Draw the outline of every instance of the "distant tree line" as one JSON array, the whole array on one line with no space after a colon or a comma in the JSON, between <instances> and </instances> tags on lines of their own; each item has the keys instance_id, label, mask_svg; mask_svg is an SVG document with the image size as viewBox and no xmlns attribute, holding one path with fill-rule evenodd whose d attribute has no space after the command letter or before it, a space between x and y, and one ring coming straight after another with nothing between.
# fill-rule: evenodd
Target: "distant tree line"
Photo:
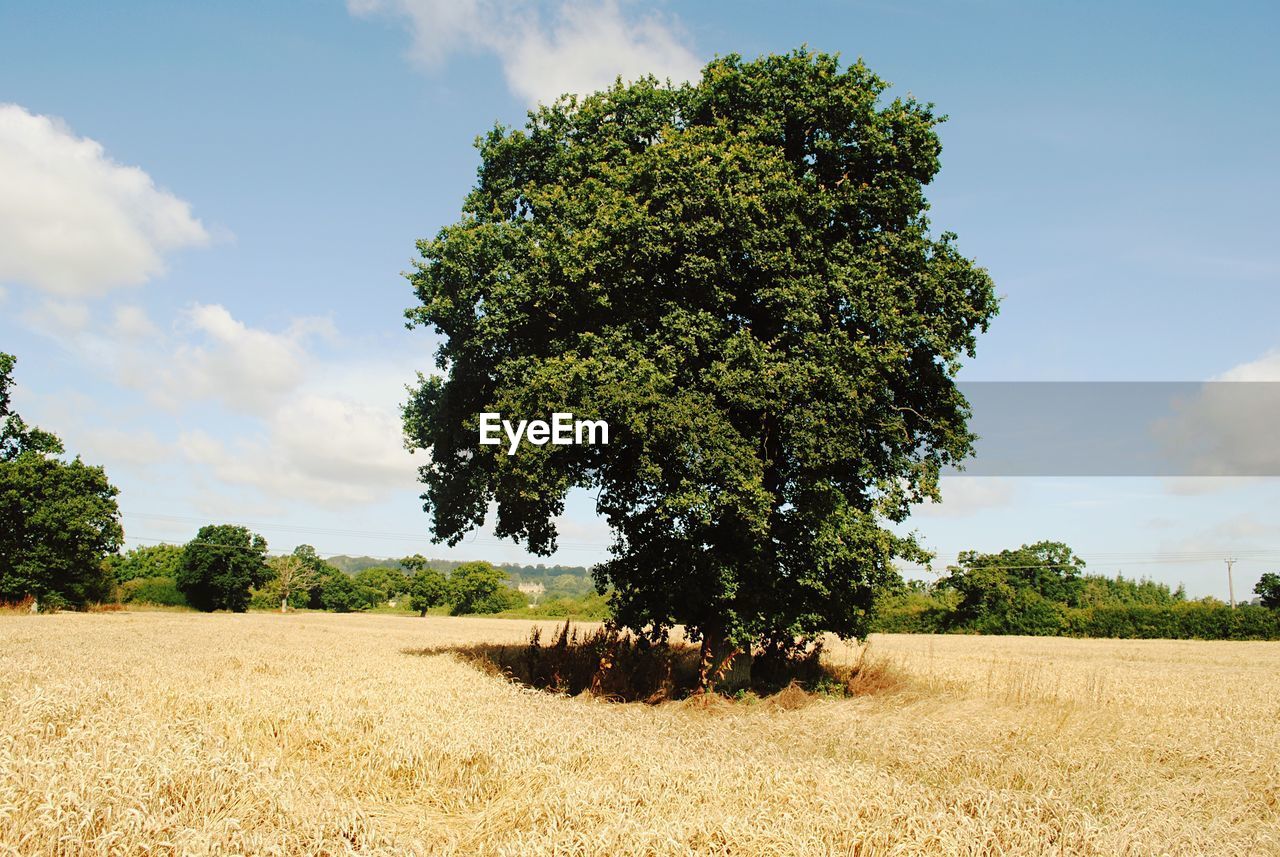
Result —
<instances>
[{"instance_id":1,"label":"distant tree line","mask_svg":"<svg viewBox=\"0 0 1280 857\"><path fill-rule=\"evenodd\" d=\"M320 557L311 545L300 545L289 555L268 557L266 539L238 525L212 525L201 528L194 539L184 546L164 545L140 547L109 557L104 565L123 602L192 607L199 610L302 609L354 612L380 608L408 609L423 615L435 608L447 608L452 615L499 613L525 607L527 599L510 585L506 573L486 561L455 563L445 572L420 555L350 573Z\"/></svg>"},{"instance_id":2,"label":"distant tree line","mask_svg":"<svg viewBox=\"0 0 1280 857\"><path fill-rule=\"evenodd\" d=\"M1280 639L1280 575L1265 573L1255 590L1260 602L1233 607L1213 598L1188 600L1183 589L1152 581L1084 574L1085 563L1062 543L1046 541L996 553L964 552L937 582L910 581L881 597L873 630L895 633L959 633L1128 638L1205 639Z\"/></svg>"},{"instance_id":3,"label":"distant tree line","mask_svg":"<svg viewBox=\"0 0 1280 857\"><path fill-rule=\"evenodd\" d=\"M594 585L588 568L581 566L549 565L542 564L526 565L507 563L497 563L493 565L505 572L513 587L523 584L543 584L547 598L579 598L595 592ZM396 559L385 559L362 556L337 555L329 557L326 561L351 575L370 568L400 568L403 561ZM439 559L428 559L427 565L448 574L466 561Z\"/></svg>"}]
</instances>

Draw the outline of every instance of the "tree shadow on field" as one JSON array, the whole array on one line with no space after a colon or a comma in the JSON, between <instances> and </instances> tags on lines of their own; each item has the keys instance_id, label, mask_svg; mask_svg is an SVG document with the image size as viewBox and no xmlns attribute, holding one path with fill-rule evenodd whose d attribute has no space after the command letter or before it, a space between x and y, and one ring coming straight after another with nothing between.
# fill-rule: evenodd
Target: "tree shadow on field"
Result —
<instances>
[{"instance_id":1,"label":"tree shadow on field","mask_svg":"<svg viewBox=\"0 0 1280 857\"><path fill-rule=\"evenodd\" d=\"M686 643L655 643L608 626L580 634L567 620L549 643L543 643L541 628L535 628L525 644L474 643L405 650L407 654L426 655L452 654L486 672L526 686L564 695L586 694L609 701L656 703L693 698L705 700L731 698L751 702L766 698L777 707L798 708L818 697L845 697L905 690L906 680L891 664L862 657L850 666L823 662L820 644L798 656L765 658L757 655L752 661L748 679L713 686L714 694L699 693L700 648Z\"/></svg>"}]
</instances>

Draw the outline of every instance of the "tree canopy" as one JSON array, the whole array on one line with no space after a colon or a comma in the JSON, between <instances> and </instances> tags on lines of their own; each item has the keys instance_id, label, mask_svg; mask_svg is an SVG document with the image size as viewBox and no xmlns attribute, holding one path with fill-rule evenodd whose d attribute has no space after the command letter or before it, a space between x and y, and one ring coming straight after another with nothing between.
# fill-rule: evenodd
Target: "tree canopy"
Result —
<instances>
[{"instance_id":1,"label":"tree canopy","mask_svg":"<svg viewBox=\"0 0 1280 857\"><path fill-rule=\"evenodd\" d=\"M448 596L452 606L451 611L453 615L461 615L479 613L494 613L520 606L524 603L523 596L506 586L507 576L505 572L485 561L465 562L455 568L448 579Z\"/></svg>"},{"instance_id":2,"label":"tree canopy","mask_svg":"<svg viewBox=\"0 0 1280 857\"><path fill-rule=\"evenodd\" d=\"M482 166L459 221L417 245L423 259L409 276L421 305L406 311L409 322L442 332L437 375L422 376L403 412L410 445L431 452L420 473L434 536L455 545L497 505L496 533L548 555L569 489L588 488L613 531L612 557L593 571L598 589L612 589L617 622L660 639L677 622L717 647L785 649L825 631L862 636L877 592L896 577L894 558L926 559L915 539L889 530L919 501L936 497L939 468L971 453L967 404L953 378L998 308L990 276L958 251L952 235L931 233L924 190L939 169L938 115L911 97L884 100L885 83L860 62L843 68L836 57L804 51L747 62L735 54L712 61L695 84L665 85L651 78L536 109L523 129L495 128L478 141ZM560 410L610 423L609 445L520 445L515 454L477 443L480 412L540 419Z\"/></svg>"},{"instance_id":3,"label":"tree canopy","mask_svg":"<svg viewBox=\"0 0 1280 857\"><path fill-rule=\"evenodd\" d=\"M80 605L110 597L111 582L102 568L103 558L119 549L123 536L116 499L118 490L110 484L102 468L84 464L78 457L69 462L56 457L64 452L63 444L55 435L29 425L11 409L12 372L16 358L0 352L0 601L15 601L32 596L41 605Z\"/></svg>"},{"instance_id":4,"label":"tree canopy","mask_svg":"<svg viewBox=\"0 0 1280 857\"><path fill-rule=\"evenodd\" d=\"M57 436L35 427L29 427L19 415L11 410L11 390L16 357L0 351L0 461L11 461L23 453L34 453L57 455L64 452L63 444Z\"/></svg>"},{"instance_id":5,"label":"tree canopy","mask_svg":"<svg viewBox=\"0 0 1280 857\"><path fill-rule=\"evenodd\" d=\"M169 544L136 547L124 553L108 557L107 566L117 583L122 583L136 579L161 577L176 578L183 551L182 546Z\"/></svg>"},{"instance_id":6,"label":"tree canopy","mask_svg":"<svg viewBox=\"0 0 1280 857\"><path fill-rule=\"evenodd\" d=\"M959 598L951 621L959 626L988 633L1040 633L1039 628L1057 626L1062 608L1080 606L1086 583L1081 574L1086 564L1066 545L1059 542L1043 541L996 553L961 552L957 565L949 568L947 577L940 581L939 586L956 592Z\"/></svg>"},{"instance_id":7,"label":"tree canopy","mask_svg":"<svg viewBox=\"0 0 1280 857\"><path fill-rule=\"evenodd\" d=\"M1259 596L1261 605L1269 608L1280 609L1280 574L1272 572L1263 573L1253 592Z\"/></svg>"},{"instance_id":8,"label":"tree canopy","mask_svg":"<svg viewBox=\"0 0 1280 857\"><path fill-rule=\"evenodd\" d=\"M263 585L271 578L271 572L266 562L267 543L261 535L253 534L245 527L233 525L209 525L201 528L194 539L185 546L177 577L177 585L191 606L203 611L223 609L238 612L247 610L250 600L250 588Z\"/></svg>"}]
</instances>

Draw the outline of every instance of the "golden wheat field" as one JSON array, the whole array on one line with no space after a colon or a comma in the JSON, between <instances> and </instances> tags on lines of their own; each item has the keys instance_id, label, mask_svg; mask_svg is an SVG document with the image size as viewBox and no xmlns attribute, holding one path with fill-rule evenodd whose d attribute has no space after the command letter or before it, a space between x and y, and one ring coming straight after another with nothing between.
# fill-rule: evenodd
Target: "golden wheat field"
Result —
<instances>
[{"instance_id":1,"label":"golden wheat field","mask_svg":"<svg viewBox=\"0 0 1280 857\"><path fill-rule=\"evenodd\" d=\"M523 641L531 623L501 620L348 615L125 613L0 617L0 853L88 855L559 854L643 855L1280 854L1280 644L890 636L872 637L869 656L904 676L899 688L850 699L815 698L797 707L771 703L623 705L522 689L447 655L410 654L405 650L481 640ZM846 646L835 658L861 656Z\"/></svg>"}]
</instances>

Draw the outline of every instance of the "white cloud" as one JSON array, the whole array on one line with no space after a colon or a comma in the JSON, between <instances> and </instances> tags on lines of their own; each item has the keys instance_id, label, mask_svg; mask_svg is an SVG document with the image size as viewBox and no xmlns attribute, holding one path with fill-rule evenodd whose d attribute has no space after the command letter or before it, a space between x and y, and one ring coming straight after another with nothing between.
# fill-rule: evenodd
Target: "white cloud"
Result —
<instances>
[{"instance_id":1,"label":"white cloud","mask_svg":"<svg viewBox=\"0 0 1280 857\"><path fill-rule=\"evenodd\" d=\"M46 410L74 448L92 455L94 460L144 473L152 463L179 458L192 465L189 477L202 486L195 494L237 492L283 503L346 507L380 501L393 492L415 489L417 466L423 462L404 449L400 410L416 368L430 364L427 338L382 360L353 361L329 319L301 316L277 331L248 325L221 305L196 305L184 311L174 325L157 326L139 306L116 306L112 323L60 338L84 364L143 396L133 411L111 410L111 402L61 394L51 397ZM55 327L61 314L76 323L76 307L47 302L41 319ZM157 403L171 412L158 422L142 423L157 416Z\"/></svg>"},{"instance_id":2,"label":"white cloud","mask_svg":"<svg viewBox=\"0 0 1280 857\"><path fill-rule=\"evenodd\" d=\"M1200 496L1224 492L1239 488L1255 481L1256 477L1230 476L1188 476L1184 477L1170 477L1163 480L1163 486L1166 494L1184 497Z\"/></svg>"},{"instance_id":3,"label":"white cloud","mask_svg":"<svg viewBox=\"0 0 1280 857\"><path fill-rule=\"evenodd\" d=\"M150 430L127 430L109 427L84 428L78 435L83 448L75 451L82 452L90 461L103 463L111 467L117 464L124 464L136 470L145 470L157 464L163 465L163 460L173 451Z\"/></svg>"},{"instance_id":4,"label":"white cloud","mask_svg":"<svg viewBox=\"0 0 1280 857\"><path fill-rule=\"evenodd\" d=\"M413 58L430 68L441 65L451 54L466 51L491 52L501 61L509 89L529 103L548 103L567 92L580 94L606 88L620 75L628 81L649 74L679 82L698 77L702 64L686 44L686 38L677 23L651 12L627 16L616 0L564 0L550 13L533 3L483 0L348 0L348 10L355 15L388 14L406 18L414 39Z\"/></svg>"},{"instance_id":5,"label":"white cloud","mask_svg":"<svg viewBox=\"0 0 1280 857\"><path fill-rule=\"evenodd\" d=\"M117 337L129 339L153 339L159 335L159 330L150 319L145 309L135 305L122 305L116 307L114 312L113 331Z\"/></svg>"},{"instance_id":6,"label":"white cloud","mask_svg":"<svg viewBox=\"0 0 1280 857\"><path fill-rule=\"evenodd\" d=\"M296 320L283 332L277 333L250 327L233 317L227 309L219 305L196 305L185 314L183 327L200 341L182 344L165 360L158 392L169 404L197 399L216 399L235 411L260 414L271 412L282 396L296 389L305 378L309 361L305 346L308 338L316 334L333 334L332 323L325 319L305 318Z\"/></svg>"},{"instance_id":7,"label":"white cloud","mask_svg":"<svg viewBox=\"0 0 1280 857\"><path fill-rule=\"evenodd\" d=\"M249 326L218 305L202 305L188 310L178 332L195 337L154 361L163 367L155 384L174 407L215 401L253 419L248 425L218 419L219 428L205 427L180 434L178 447L187 460L206 469L215 482L252 488L269 498L337 507L371 503L390 492L414 487L418 462L404 449L399 407L406 396L404 385L414 379L412 361L423 358L417 353L403 355L405 360L355 363L344 357L328 359L312 345L317 341L340 342L332 321L302 316L279 333Z\"/></svg>"},{"instance_id":8,"label":"white cloud","mask_svg":"<svg viewBox=\"0 0 1280 857\"><path fill-rule=\"evenodd\" d=\"M1257 359L1237 365L1199 387L1195 394L1175 401L1172 414L1153 425L1153 435L1195 476L1280 476L1280 449L1274 442L1276 424L1280 417L1280 350L1273 349ZM1204 484L1189 488L1184 480L1167 486L1176 493L1207 493L1217 486Z\"/></svg>"},{"instance_id":9,"label":"white cloud","mask_svg":"<svg viewBox=\"0 0 1280 857\"><path fill-rule=\"evenodd\" d=\"M90 310L85 304L75 301L47 300L36 306L25 311L22 315L23 321L29 326L56 339L64 340L86 330L90 321Z\"/></svg>"},{"instance_id":10,"label":"white cloud","mask_svg":"<svg viewBox=\"0 0 1280 857\"><path fill-rule=\"evenodd\" d=\"M941 503L922 503L912 513L924 517L961 517L970 516L989 509L1007 507L1013 502L1015 494L1015 484L1011 479L995 477L944 476L940 480L940 488L943 498Z\"/></svg>"},{"instance_id":11,"label":"white cloud","mask_svg":"<svg viewBox=\"0 0 1280 857\"><path fill-rule=\"evenodd\" d=\"M1228 370L1213 380L1227 382L1280 382L1280 347L1269 351L1258 359L1240 364Z\"/></svg>"},{"instance_id":12,"label":"white cloud","mask_svg":"<svg viewBox=\"0 0 1280 857\"><path fill-rule=\"evenodd\" d=\"M209 237L201 222L193 217L188 203L155 186L150 176L140 168L120 165L109 158L99 142L76 136L58 120L31 113L16 104L0 104L0 239L0 281L18 283L63 296L94 296L120 286L139 284L165 271L164 254L179 248L206 243Z\"/></svg>"},{"instance_id":13,"label":"white cloud","mask_svg":"<svg viewBox=\"0 0 1280 857\"><path fill-rule=\"evenodd\" d=\"M285 400L267 421L265 437L240 438L228 444L204 431L186 432L178 442L187 459L208 467L220 481L255 487L267 495L334 507L373 502L391 490L413 489L417 463L403 447L402 431L396 410L345 399L304 394Z\"/></svg>"}]
</instances>

